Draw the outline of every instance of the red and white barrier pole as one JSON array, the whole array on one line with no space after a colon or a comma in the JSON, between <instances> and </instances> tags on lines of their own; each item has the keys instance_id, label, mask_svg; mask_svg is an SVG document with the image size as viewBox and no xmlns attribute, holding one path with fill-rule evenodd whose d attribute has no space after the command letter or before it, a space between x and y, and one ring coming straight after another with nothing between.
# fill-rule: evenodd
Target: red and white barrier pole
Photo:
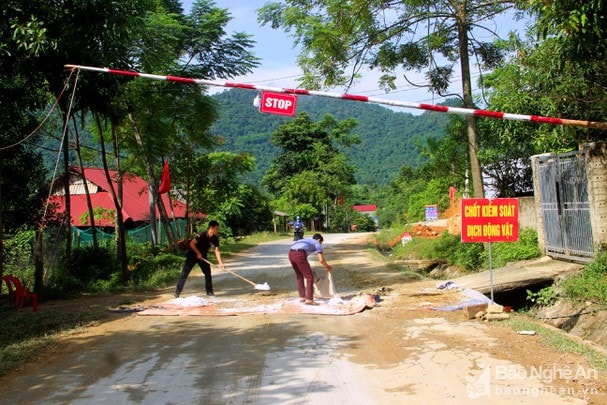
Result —
<instances>
[{"instance_id":1,"label":"red and white barrier pole","mask_svg":"<svg viewBox=\"0 0 607 405\"><path fill-rule=\"evenodd\" d=\"M65 68L128 76L190 84L206 85L219 87L236 88L300 95L308 95L372 103L400 107L455 114L476 116L519 121L526 121L556 125L565 125L607 130L607 122L599 122L530 115L516 114L487 110L451 107L430 104L400 101L343 93L345 94L310 90L298 88L283 88L234 82L187 78L183 77L166 75L157 75L123 70L66 64Z\"/></svg>"}]
</instances>

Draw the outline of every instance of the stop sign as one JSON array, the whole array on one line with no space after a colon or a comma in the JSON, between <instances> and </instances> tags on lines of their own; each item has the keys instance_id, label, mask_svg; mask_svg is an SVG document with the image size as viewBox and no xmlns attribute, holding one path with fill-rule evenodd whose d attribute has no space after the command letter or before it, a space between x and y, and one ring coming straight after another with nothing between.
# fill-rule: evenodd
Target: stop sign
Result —
<instances>
[{"instance_id":1,"label":"stop sign","mask_svg":"<svg viewBox=\"0 0 607 405\"><path fill-rule=\"evenodd\" d=\"M260 107L260 111L266 113L283 115L294 116L295 114L297 98L295 95L269 92L263 92Z\"/></svg>"}]
</instances>

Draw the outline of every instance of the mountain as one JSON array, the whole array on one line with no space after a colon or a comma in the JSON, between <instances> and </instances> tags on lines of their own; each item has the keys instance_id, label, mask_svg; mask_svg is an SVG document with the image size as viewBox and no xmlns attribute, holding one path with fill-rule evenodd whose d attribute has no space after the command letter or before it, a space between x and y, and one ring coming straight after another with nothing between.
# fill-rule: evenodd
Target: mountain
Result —
<instances>
[{"instance_id":1,"label":"mountain","mask_svg":"<svg viewBox=\"0 0 607 405\"><path fill-rule=\"evenodd\" d=\"M395 111L375 104L313 96L298 96L297 113L305 112L315 121L328 113L340 121L353 116L359 122L353 131L361 139L361 143L348 148L345 153L357 168L356 177L359 184L386 184L395 177L403 165L416 166L423 162L423 158L418 154L415 144L430 138L441 138L444 134L444 129L448 119L447 114L434 112L425 112L420 115ZM257 167L247 180L258 183L276 155L278 151L270 142L270 134L291 117L260 113L253 103L256 93L250 90L232 89L212 96L219 105L220 118L213 124L212 133L224 138L224 150L236 153L245 152L251 153L256 159Z\"/></svg>"}]
</instances>

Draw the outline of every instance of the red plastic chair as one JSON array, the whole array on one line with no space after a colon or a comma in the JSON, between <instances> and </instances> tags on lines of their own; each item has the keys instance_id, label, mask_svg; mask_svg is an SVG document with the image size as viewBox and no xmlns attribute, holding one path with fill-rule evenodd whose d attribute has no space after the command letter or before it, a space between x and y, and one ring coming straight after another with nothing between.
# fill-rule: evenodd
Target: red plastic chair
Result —
<instances>
[{"instance_id":1,"label":"red plastic chair","mask_svg":"<svg viewBox=\"0 0 607 405\"><path fill-rule=\"evenodd\" d=\"M22 308L26 301L31 302L34 312L37 312L38 306L38 297L36 293L30 292L28 288L24 287L18 278L11 275L6 275L2 277L7 286L9 293L9 299L15 308L18 309Z\"/></svg>"}]
</instances>

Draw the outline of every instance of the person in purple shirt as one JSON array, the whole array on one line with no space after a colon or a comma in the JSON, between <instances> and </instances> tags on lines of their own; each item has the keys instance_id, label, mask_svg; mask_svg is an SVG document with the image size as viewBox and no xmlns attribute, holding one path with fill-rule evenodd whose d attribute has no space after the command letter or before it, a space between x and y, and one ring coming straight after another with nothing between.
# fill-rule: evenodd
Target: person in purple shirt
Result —
<instances>
[{"instance_id":1,"label":"person in purple shirt","mask_svg":"<svg viewBox=\"0 0 607 405\"><path fill-rule=\"evenodd\" d=\"M307 305L320 305L313 300L314 288L314 275L307 258L310 253L317 253L319 262L325 267L328 272L332 272L332 267L327 263L323 256L323 251L322 244L324 239L321 234L317 233L310 238L300 239L292 243L289 253L289 260L296 275L300 302L304 302Z\"/></svg>"}]
</instances>

